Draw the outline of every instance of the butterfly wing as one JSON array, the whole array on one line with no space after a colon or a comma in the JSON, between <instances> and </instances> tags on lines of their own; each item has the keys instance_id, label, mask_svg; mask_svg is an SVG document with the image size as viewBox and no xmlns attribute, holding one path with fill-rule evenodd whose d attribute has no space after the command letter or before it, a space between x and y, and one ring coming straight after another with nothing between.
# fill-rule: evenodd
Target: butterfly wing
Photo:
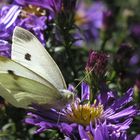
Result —
<instances>
[{"instance_id":1,"label":"butterfly wing","mask_svg":"<svg viewBox=\"0 0 140 140\"><path fill-rule=\"evenodd\" d=\"M10 94L11 92L7 89L5 89L0 83L0 96L7 100L8 102L17 107L19 107L17 100L14 98L12 94Z\"/></svg>"},{"instance_id":2,"label":"butterfly wing","mask_svg":"<svg viewBox=\"0 0 140 140\"><path fill-rule=\"evenodd\" d=\"M17 76L21 76L27 78L37 81L45 85L49 86L53 88L55 88L54 86L45 79L37 74L31 70L27 68L12 60L5 57L0 56L0 72L4 72L13 73L17 75Z\"/></svg>"},{"instance_id":3,"label":"butterfly wing","mask_svg":"<svg viewBox=\"0 0 140 140\"><path fill-rule=\"evenodd\" d=\"M34 104L41 105L45 105L46 108L48 108L52 107L57 109L58 108L61 106L61 101L62 97L58 91L56 89L46 85L44 85L40 83L30 79L15 75L14 73L10 73L4 72L6 73L0 73L0 95L10 103L16 107L27 108L28 106L32 106ZM57 106L57 104L60 104L60 106Z\"/></svg>"},{"instance_id":4,"label":"butterfly wing","mask_svg":"<svg viewBox=\"0 0 140 140\"><path fill-rule=\"evenodd\" d=\"M33 71L39 75L44 78L52 84L58 89L66 89L66 85L63 77L60 70L57 65L49 54L45 49L34 35L28 31L22 28L18 27L16 27L14 31L13 37L12 52L12 60L13 60L19 63L24 66Z\"/></svg>"}]
</instances>

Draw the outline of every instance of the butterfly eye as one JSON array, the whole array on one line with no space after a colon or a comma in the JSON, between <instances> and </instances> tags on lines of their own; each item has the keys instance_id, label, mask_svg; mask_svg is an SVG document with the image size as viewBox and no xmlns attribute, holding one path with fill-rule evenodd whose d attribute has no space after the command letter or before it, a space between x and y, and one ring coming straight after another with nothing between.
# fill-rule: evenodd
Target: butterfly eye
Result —
<instances>
[{"instance_id":1,"label":"butterfly eye","mask_svg":"<svg viewBox=\"0 0 140 140\"><path fill-rule=\"evenodd\" d=\"M73 100L74 98L74 97L73 93L70 92L67 96L67 98Z\"/></svg>"},{"instance_id":2,"label":"butterfly eye","mask_svg":"<svg viewBox=\"0 0 140 140\"><path fill-rule=\"evenodd\" d=\"M74 94L73 93L69 91L66 96L66 99L68 103L72 103L74 100Z\"/></svg>"}]
</instances>

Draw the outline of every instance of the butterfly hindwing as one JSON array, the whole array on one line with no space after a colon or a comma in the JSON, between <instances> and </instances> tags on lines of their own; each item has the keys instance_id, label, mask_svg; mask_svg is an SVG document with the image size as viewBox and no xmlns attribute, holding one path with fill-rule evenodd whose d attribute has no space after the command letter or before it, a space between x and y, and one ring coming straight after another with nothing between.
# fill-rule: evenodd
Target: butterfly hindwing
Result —
<instances>
[{"instance_id":1,"label":"butterfly hindwing","mask_svg":"<svg viewBox=\"0 0 140 140\"><path fill-rule=\"evenodd\" d=\"M0 73L0 89L2 90L0 93L0 95L13 105L17 107L26 108L29 106L33 105L31 104L46 105L52 106L55 108L57 101L61 99L61 95L58 92L58 91L53 88L50 87L42 84L33 80L19 76L18 76L13 73Z\"/></svg>"}]
</instances>

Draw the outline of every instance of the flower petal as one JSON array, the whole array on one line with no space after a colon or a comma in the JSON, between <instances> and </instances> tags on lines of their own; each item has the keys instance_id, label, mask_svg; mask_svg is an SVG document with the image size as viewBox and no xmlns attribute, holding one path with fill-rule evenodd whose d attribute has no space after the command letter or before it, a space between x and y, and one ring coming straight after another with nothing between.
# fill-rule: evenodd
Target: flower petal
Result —
<instances>
[{"instance_id":1,"label":"flower petal","mask_svg":"<svg viewBox=\"0 0 140 140\"><path fill-rule=\"evenodd\" d=\"M116 110L121 108L128 103L134 99L132 97L133 93L133 89L131 88L125 93L124 97L123 95L120 99L115 100L115 103L110 107Z\"/></svg>"},{"instance_id":2,"label":"flower petal","mask_svg":"<svg viewBox=\"0 0 140 140\"><path fill-rule=\"evenodd\" d=\"M136 109L132 106L129 107L123 110L108 117L108 119L112 119L110 120L114 119L118 119L123 117L127 117L130 116L128 117L136 115L137 112Z\"/></svg>"},{"instance_id":3,"label":"flower petal","mask_svg":"<svg viewBox=\"0 0 140 140\"><path fill-rule=\"evenodd\" d=\"M85 131L83 126L79 125L78 127L80 138L83 140L90 140L86 132L87 131Z\"/></svg>"}]
</instances>

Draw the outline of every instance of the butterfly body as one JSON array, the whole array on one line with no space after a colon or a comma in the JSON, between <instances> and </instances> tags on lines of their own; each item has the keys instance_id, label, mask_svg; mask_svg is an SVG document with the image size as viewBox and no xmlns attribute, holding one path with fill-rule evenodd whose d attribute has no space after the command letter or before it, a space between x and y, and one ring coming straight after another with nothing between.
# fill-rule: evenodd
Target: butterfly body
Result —
<instances>
[{"instance_id":1,"label":"butterfly body","mask_svg":"<svg viewBox=\"0 0 140 140\"><path fill-rule=\"evenodd\" d=\"M14 31L13 37L12 52L11 59L6 58L4 57L0 57L0 96L1 96L8 101L8 102L17 107L26 108L31 107L36 104L36 105L45 106L47 110L48 109L51 108L60 109L64 108L66 104L70 103L73 99L73 95L70 91L66 90L66 86L65 81L62 75L60 70L57 65L52 58L41 44L33 34L26 30L19 27L16 27Z\"/></svg>"}]
</instances>

